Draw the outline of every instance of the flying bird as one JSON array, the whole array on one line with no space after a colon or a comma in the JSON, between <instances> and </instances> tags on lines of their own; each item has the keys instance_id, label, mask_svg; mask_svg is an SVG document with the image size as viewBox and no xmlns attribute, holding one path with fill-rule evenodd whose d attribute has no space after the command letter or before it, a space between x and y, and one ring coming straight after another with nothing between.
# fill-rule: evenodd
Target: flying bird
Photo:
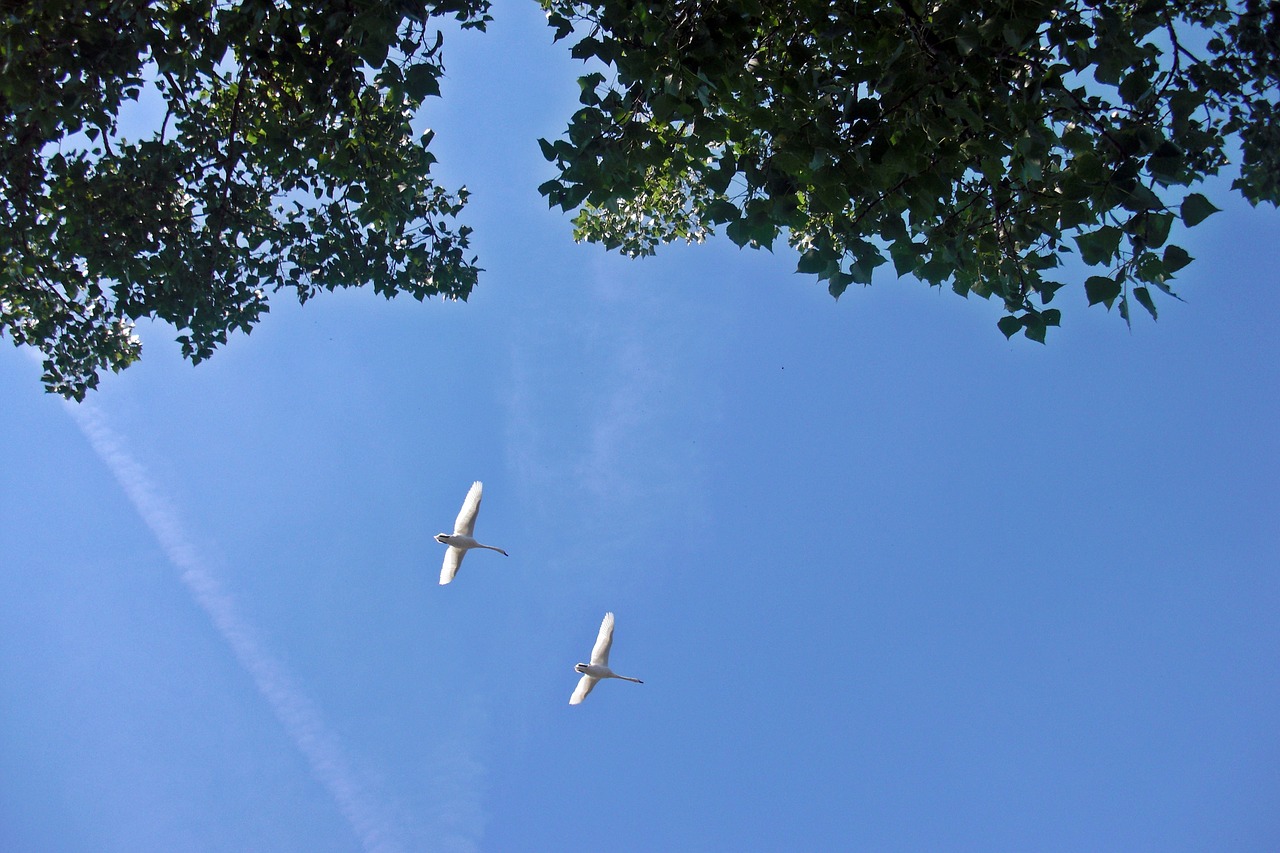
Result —
<instances>
[{"instance_id":1,"label":"flying bird","mask_svg":"<svg viewBox=\"0 0 1280 853\"><path fill-rule=\"evenodd\" d=\"M603 618L591 656L590 663L579 663L574 666L575 671L583 674L569 702L570 706L580 704L592 690L598 681L604 678L616 678L637 683L644 683L639 679L619 675L613 672L608 665L609 656L612 640L615 620L613 612L607 612Z\"/></svg>"},{"instance_id":2,"label":"flying bird","mask_svg":"<svg viewBox=\"0 0 1280 853\"><path fill-rule=\"evenodd\" d=\"M434 536L436 541L448 545L444 558L439 583L443 585L449 584L457 574L463 558L468 550L478 548L494 550L508 557L506 550L480 543L473 538L475 522L481 501L483 486L479 480L472 484L455 522L453 533L440 533Z\"/></svg>"}]
</instances>

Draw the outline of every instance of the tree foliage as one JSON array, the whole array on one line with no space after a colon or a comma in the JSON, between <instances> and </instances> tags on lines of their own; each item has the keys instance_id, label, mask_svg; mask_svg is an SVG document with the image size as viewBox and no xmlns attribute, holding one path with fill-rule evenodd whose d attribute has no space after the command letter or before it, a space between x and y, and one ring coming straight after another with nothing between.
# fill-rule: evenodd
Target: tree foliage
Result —
<instances>
[{"instance_id":1,"label":"tree foliage","mask_svg":"<svg viewBox=\"0 0 1280 853\"><path fill-rule=\"evenodd\" d=\"M800 252L798 272L816 274L837 297L852 283L870 284L874 269L890 260L898 274L1004 301L1000 330L1042 341L1061 313L1047 306L1063 283L1053 277L1067 253L1100 270L1084 283L1089 303L1117 304L1127 323L1133 300L1155 316L1154 289L1172 295L1169 280L1192 259L1169 239L1175 220L1192 227L1218 208L1191 187L1220 171L1237 144L1242 170L1232 186L1251 202L1280 202L1280 2L1206 0L1129 2L1029 0L856 2L733 0L604 1L542 0L556 38L575 37L572 53L599 68L580 78L582 108L571 119L566 138L540 143L560 175L540 188L554 206L574 210L576 235L637 257L675 239L701 241L719 225L738 246L771 247L781 235Z\"/></svg>"},{"instance_id":2,"label":"tree foliage","mask_svg":"<svg viewBox=\"0 0 1280 853\"><path fill-rule=\"evenodd\" d=\"M441 36L427 27L432 16L454 16L465 27L485 27L488 0L391 0L384 2L41 0L4 6L0 26L0 333L43 350L46 386L77 400L96 385L101 368L120 369L140 356L131 321L154 316L178 327L183 354L198 363L236 328L247 332L267 309L267 291L290 289L303 302L320 291L371 283L379 293L465 298L476 281L475 257L467 258L469 229L452 223L466 199L465 188L449 193L430 178L429 136L414 140L408 120L426 96L439 94ZM159 128L144 138L127 138L119 131L122 108L147 98L160 104Z\"/></svg>"},{"instance_id":3,"label":"tree foliage","mask_svg":"<svg viewBox=\"0 0 1280 853\"><path fill-rule=\"evenodd\" d=\"M1051 307L1065 254L1095 268L1083 283L1088 302L1116 306L1127 322L1134 301L1155 316L1157 295L1192 258L1169 240L1176 223L1193 227L1218 208L1194 187L1234 159L1242 165L1233 187L1252 203L1280 201L1280 3L1257 0L990 0L983 2L764 0L541 0L557 40L573 36L572 54L595 65L580 80L582 104L563 139L539 141L560 174L540 187L552 204L574 211L576 235L639 256L675 239L702 240L719 225L738 246L772 247L781 236L799 251L798 271L819 276L836 296L890 260L898 274L1004 301L1000 330L1041 340L1062 315ZM442 37L430 20L450 16L467 28L485 29L489 0L32 0L0 11L0 334L43 350L46 386L74 399L140 355L133 321L153 317L176 325L183 354L198 363L237 329L248 332L268 308L268 293L286 288L304 302L322 290L371 284L381 294L467 298L479 271L459 215L468 193L440 188L431 177L430 132L415 140L409 120L426 97L439 94ZM123 134L121 112L155 107L154 130Z\"/></svg>"}]
</instances>

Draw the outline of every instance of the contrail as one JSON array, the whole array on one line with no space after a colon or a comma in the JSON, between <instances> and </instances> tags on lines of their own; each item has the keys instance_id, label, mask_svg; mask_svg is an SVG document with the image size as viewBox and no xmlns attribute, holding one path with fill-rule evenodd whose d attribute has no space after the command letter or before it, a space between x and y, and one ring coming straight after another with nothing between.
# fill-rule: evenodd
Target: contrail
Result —
<instances>
[{"instance_id":1,"label":"contrail","mask_svg":"<svg viewBox=\"0 0 1280 853\"><path fill-rule=\"evenodd\" d=\"M263 647L248 624L237 614L234 601L204 564L185 534L168 499L161 494L143 467L133 458L96 408L87 403L67 403L67 409L101 460L109 468L181 577L195 601L200 605L249 674L290 737L308 761L316 778L328 791L367 852L390 853L403 849L394 839L400 835L385 814L385 809L364 789L344 759L339 741L326 725L315 707L284 669Z\"/></svg>"}]
</instances>

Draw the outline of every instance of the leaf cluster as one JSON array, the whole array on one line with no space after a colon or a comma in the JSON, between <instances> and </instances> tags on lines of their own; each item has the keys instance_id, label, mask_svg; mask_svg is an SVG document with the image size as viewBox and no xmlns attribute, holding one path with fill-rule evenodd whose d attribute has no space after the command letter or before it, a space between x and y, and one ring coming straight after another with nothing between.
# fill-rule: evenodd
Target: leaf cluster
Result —
<instances>
[{"instance_id":1,"label":"leaf cluster","mask_svg":"<svg viewBox=\"0 0 1280 853\"><path fill-rule=\"evenodd\" d=\"M1240 144L1243 168L1233 187L1252 202L1280 202L1280 124L1276 123L1280 57L1280 2L992 0L980 4L910 0L860 3L666 0L542 1L556 39L574 37L572 53L595 67L580 79L582 108L572 116L565 138L540 143L560 174L540 187L551 205L574 211L576 235L636 257L675 239L701 241L719 225L737 245L770 248L782 235L799 253L798 272L816 275L837 298L851 284L870 284L875 269L891 260L896 273L1001 301L1007 312L998 327L1040 341L1062 315L1048 304L1064 283L1053 276L1070 253L1099 270L1084 283L1089 303L1116 304L1127 323L1131 299L1156 316L1153 289L1173 296L1169 282L1192 258L1169 240L1175 222L1193 227L1218 208L1190 188L1224 167L1232 144Z\"/></svg>"},{"instance_id":2,"label":"leaf cluster","mask_svg":"<svg viewBox=\"0 0 1280 853\"><path fill-rule=\"evenodd\" d=\"M439 94L442 36L427 26L434 16L454 16L466 27L485 27L488 0L307 3L276 0L134 0L41 0L4 6L0 34L0 333L43 350L46 387L76 400L97 384L101 369L119 370L140 356L132 322L146 316L175 324L184 355L198 363L237 329L247 333L268 308L268 293L287 288L302 302L321 291L371 284L378 293L466 299L479 271L468 251L470 229L453 223L467 199L466 189L447 191L431 179L430 133L415 139L409 119L426 97ZM121 110L140 102L160 103L163 115L152 132L131 138L120 132Z\"/></svg>"}]
</instances>

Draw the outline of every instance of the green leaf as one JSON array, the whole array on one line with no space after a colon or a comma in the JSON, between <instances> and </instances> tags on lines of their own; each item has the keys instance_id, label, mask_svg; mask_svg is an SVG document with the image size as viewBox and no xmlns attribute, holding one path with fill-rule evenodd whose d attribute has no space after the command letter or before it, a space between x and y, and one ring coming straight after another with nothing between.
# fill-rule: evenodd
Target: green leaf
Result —
<instances>
[{"instance_id":1,"label":"green leaf","mask_svg":"<svg viewBox=\"0 0 1280 853\"><path fill-rule=\"evenodd\" d=\"M1199 193L1192 193L1183 200L1180 211L1182 220L1186 226L1191 227L1196 225L1212 214L1221 210L1215 206L1203 195Z\"/></svg>"},{"instance_id":2,"label":"green leaf","mask_svg":"<svg viewBox=\"0 0 1280 853\"><path fill-rule=\"evenodd\" d=\"M1109 263L1116 254L1123 233L1120 228L1113 226L1104 226L1095 231L1077 235L1075 240L1080 250L1082 259L1088 265L1097 265Z\"/></svg>"},{"instance_id":3,"label":"green leaf","mask_svg":"<svg viewBox=\"0 0 1280 853\"><path fill-rule=\"evenodd\" d=\"M1141 212L1160 209L1163 205L1160 199L1150 188L1143 184L1137 182L1128 193L1124 201L1124 208L1137 212Z\"/></svg>"},{"instance_id":4,"label":"green leaf","mask_svg":"<svg viewBox=\"0 0 1280 853\"><path fill-rule=\"evenodd\" d=\"M386 61L389 48L389 43L385 39L377 38L373 33L366 33L363 43L359 49L359 56L370 68L380 69Z\"/></svg>"},{"instance_id":5,"label":"green leaf","mask_svg":"<svg viewBox=\"0 0 1280 853\"><path fill-rule=\"evenodd\" d=\"M732 221L739 218L741 213L738 207L726 199L721 198L713 201L706 207L703 213L704 219L714 224L719 224Z\"/></svg>"},{"instance_id":6,"label":"green leaf","mask_svg":"<svg viewBox=\"0 0 1280 853\"><path fill-rule=\"evenodd\" d=\"M1147 161L1147 170L1155 178L1164 183L1171 183L1176 181L1185 161L1184 155L1178 146L1167 141L1160 145Z\"/></svg>"},{"instance_id":7,"label":"green leaf","mask_svg":"<svg viewBox=\"0 0 1280 853\"><path fill-rule=\"evenodd\" d=\"M599 40L593 37L585 37L575 44L571 49L571 55L573 58L586 60L598 53L601 43Z\"/></svg>"},{"instance_id":8,"label":"green leaf","mask_svg":"<svg viewBox=\"0 0 1280 853\"><path fill-rule=\"evenodd\" d=\"M1130 267L1136 280L1152 283L1162 282L1170 276L1161 257L1150 251L1144 251L1136 257L1136 262Z\"/></svg>"},{"instance_id":9,"label":"green leaf","mask_svg":"<svg viewBox=\"0 0 1280 853\"><path fill-rule=\"evenodd\" d=\"M721 194L726 191L736 172L736 167L727 159L721 159L718 168L707 173L705 177L706 186L714 193Z\"/></svg>"},{"instance_id":10,"label":"green leaf","mask_svg":"<svg viewBox=\"0 0 1280 853\"><path fill-rule=\"evenodd\" d=\"M1025 336L1031 340L1044 344L1047 330L1047 326L1041 317L1033 314L1028 314L1023 316L1022 321L1025 326Z\"/></svg>"},{"instance_id":11,"label":"green leaf","mask_svg":"<svg viewBox=\"0 0 1280 853\"><path fill-rule=\"evenodd\" d=\"M1118 88L1119 94L1128 104L1137 104L1142 96L1150 89L1150 82L1145 69L1136 69L1124 77Z\"/></svg>"},{"instance_id":12,"label":"green leaf","mask_svg":"<svg viewBox=\"0 0 1280 853\"><path fill-rule=\"evenodd\" d=\"M808 274L815 274L823 272L828 266L832 260L827 254L814 249L809 249L800 256L797 266L797 273Z\"/></svg>"},{"instance_id":13,"label":"green leaf","mask_svg":"<svg viewBox=\"0 0 1280 853\"><path fill-rule=\"evenodd\" d=\"M1089 306L1103 302L1109 309L1121 290L1121 284L1111 278L1103 276L1090 276L1085 283L1086 292Z\"/></svg>"},{"instance_id":14,"label":"green leaf","mask_svg":"<svg viewBox=\"0 0 1280 853\"><path fill-rule=\"evenodd\" d=\"M572 32L572 24L571 20L556 12L547 11L547 17L548 25L554 28L553 42L561 40Z\"/></svg>"},{"instance_id":15,"label":"green leaf","mask_svg":"<svg viewBox=\"0 0 1280 853\"><path fill-rule=\"evenodd\" d=\"M1146 287L1139 286L1134 288L1133 295L1142 306L1149 312L1153 319L1157 319L1157 310Z\"/></svg>"},{"instance_id":16,"label":"green leaf","mask_svg":"<svg viewBox=\"0 0 1280 853\"><path fill-rule=\"evenodd\" d=\"M600 103L600 99L596 93L596 89L605 79L604 75L598 72L594 72L578 78L578 82L580 89L580 102L590 106Z\"/></svg>"},{"instance_id":17,"label":"green leaf","mask_svg":"<svg viewBox=\"0 0 1280 853\"><path fill-rule=\"evenodd\" d=\"M585 200L591 191L587 185L581 184L575 184L566 187L558 203L563 210L568 211L574 209Z\"/></svg>"},{"instance_id":18,"label":"green leaf","mask_svg":"<svg viewBox=\"0 0 1280 853\"><path fill-rule=\"evenodd\" d=\"M1145 238L1146 244L1151 248L1158 248L1164 244L1168 237L1174 217L1172 213L1149 213L1146 217Z\"/></svg>"},{"instance_id":19,"label":"green leaf","mask_svg":"<svg viewBox=\"0 0 1280 853\"><path fill-rule=\"evenodd\" d=\"M743 218L739 218L729 223L726 228L726 234L730 240L740 247L744 246L751 240L750 230L747 219Z\"/></svg>"},{"instance_id":20,"label":"green leaf","mask_svg":"<svg viewBox=\"0 0 1280 853\"><path fill-rule=\"evenodd\" d=\"M919 266L915 273L923 280L934 285L939 285L956 272L956 266L954 262L941 254L935 252L930 260Z\"/></svg>"},{"instance_id":21,"label":"green leaf","mask_svg":"<svg viewBox=\"0 0 1280 853\"><path fill-rule=\"evenodd\" d=\"M1183 249L1175 245L1170 245L1166 247L1163 257L1164 266L1167 272L1171 274L1187 266L1194 259Z\"/></svg>"},{"instance_id":22,"label":"green leaf","mask_svg":"<svg viewBox=\"0 0 1280 853\"><path fill-rule=\"evenodd\" d=\"M555 162L557 159L557 153L552 143L545 139L539 137L538 142L545 159L550 162Z\"/></svg>"},{"instance_id":23,"label":"green leaf","mask_svg":"<svg viewBox=\"0 0 1280 853\"><path fill-rule=\"evenodd\" d=\"M777 232L777 225L765 216L752 216L748 220L750 226L749 231L751 241L764 248L769 248L772 244Z\"/></svg>"},{"instance_id":24,"label":"green leaf","mask_svg":"<svg viewBox=\"0 0 1280 853\"><path fill-rule=\"evenodd\" d=\"M838 270L828 278L828 291L832 297L838 299L853 281L853 277Z\"/></svg>"},{"instance_id":25,"label":"green leaf","mask_svg":"<svg viewBox=\"0 0 1280 853\"><path fill-rule=\"evenodd\" d=\"M872 283L873 270L876 264L871 263L864 259L859 259L850 266L849 274L851 281L861 284L868 285Z\"/></svg>"},{"instance_id":26,"label":"green leaf","mask_svg":"<svg viewBox=\"0 0 1280 853\"><path fill-rule=\"evenodd\" d=\"M912 273L919 262L921 254L921 248L908 239L904 238L896 241L890 245L889 250L897 275L901 277Z\"/></svg>"},{"instance_id":27,"label":"green leaf","mask_svg":"<svg viewBox=\"0 0 1280 853\"><path fill-rule=\"evenodd\" d=\"M418 102L429 96L440 97L440 89L437 77L441 71L438 67L427 63L420 63L411 67L405 75L403 84L406 95L411 99Z\"/></svg>"},{"instance_id":28,"label":"green leaf","mask_svg":"<svg viewBox=\"0 0 1280 853\"><path fill-rule=\"evenodd\" d=\"M1007 339L1016 333L1022 328L1022 324L1018 317L1011 315L1000 318L997 324L1000 331L1004 334Z\"/></svg>"}]
</instances>

